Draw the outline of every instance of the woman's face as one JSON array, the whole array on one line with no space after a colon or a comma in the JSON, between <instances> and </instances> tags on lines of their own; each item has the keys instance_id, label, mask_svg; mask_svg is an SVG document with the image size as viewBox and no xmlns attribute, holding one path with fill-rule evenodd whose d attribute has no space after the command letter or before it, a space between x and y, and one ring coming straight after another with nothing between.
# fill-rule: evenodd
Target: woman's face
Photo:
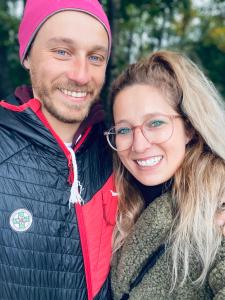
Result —
<instances>
[{"instance_id":1,"label":"woman's face","mask_svg":"<svg viewBox=\"0 0 225 300\"><path fill-rule=\"evenodd\" d=\"M162 115L171 116L178 116L178 113L173 109L164 95L157 89L148 85L141 85L137 84L126 88L117 94L113 109L115 124L124 126L129 123L132 127L139 126L144 123L151 127L148 133L150 137L153 131L156 142L152 141L144 136L140 127L136 127L133 131L133 143L127 150L119 151L118 154L120 159L124 165L133 176L144 185L152 186L160 184L166 181L172 177L183 161L185 153L185 147L191 138L187 136L182 118L178 117L172 119L173 129L172 133L167 140L159 144L156 143L163 131L158 134L162 122L158 116ZM148 124L148 120L153 116L157 116L151 125ZM124 138L123 133L128 131L121 131L121 137Z\"/></svg>"}]
</instances>

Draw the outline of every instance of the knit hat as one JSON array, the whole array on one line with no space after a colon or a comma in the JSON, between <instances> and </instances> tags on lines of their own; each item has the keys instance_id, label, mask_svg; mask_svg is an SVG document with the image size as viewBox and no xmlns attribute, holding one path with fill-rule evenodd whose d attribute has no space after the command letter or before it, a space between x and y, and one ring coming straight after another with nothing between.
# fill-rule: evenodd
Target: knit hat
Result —
<instances>
[{"instance_id":1,"label":"knit hat","mask_svg":"<svg viewBox=\"0 0 225 300\"><path fill-rule=\"evenodd\" d=\"M87 13L97 19L104 27L108 35L109 43L109 54L111 47L111 34L109 22L107 17L99 1L95 0L27 0L22 20L20 24L18 35L19 43L20 48L19 49L20 60L22 64L29 50L29 48L34 39L37 32L47 19L56 13L63 11L69 10L73 10Z\"/></svg>"}]
</instances>

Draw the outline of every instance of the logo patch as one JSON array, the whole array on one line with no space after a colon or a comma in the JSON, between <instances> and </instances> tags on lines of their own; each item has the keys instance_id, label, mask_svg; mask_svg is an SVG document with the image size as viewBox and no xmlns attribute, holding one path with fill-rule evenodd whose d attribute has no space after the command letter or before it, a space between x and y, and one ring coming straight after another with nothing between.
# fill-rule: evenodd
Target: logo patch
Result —
<instances>
[{"instance_id":1,"label":"logo patch","mask_svg":"<svg viewBox=\"0 0 225 300\"><path fill-rule=\"evenodd\" d=\"M10 217L10 225L13 230L19 232L24 232L28 230L31 227L33 219L32 214L26 209L25 209L21 208L23 209L18 209L13 212Z\"/></svg>"}]
</instances>

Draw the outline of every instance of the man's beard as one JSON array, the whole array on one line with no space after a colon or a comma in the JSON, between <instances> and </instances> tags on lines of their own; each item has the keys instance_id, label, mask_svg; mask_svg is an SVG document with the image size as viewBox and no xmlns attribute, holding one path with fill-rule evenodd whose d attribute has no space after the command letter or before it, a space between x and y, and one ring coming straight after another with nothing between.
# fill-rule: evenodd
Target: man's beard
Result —
<instances>
[{"instance_id":1,"label":"man's beard","mask_svg":"<svg viewBox=\"0 0 225 300\"><path fill-rule=\"evenodd\" d=\"M57 106L57 102L54 106L54 99L51 99L51 95L53 95L54 91L67 90L73 91L78 90L82 92L86 92L93 95L93 88L88 85L79 85L69 80L55 82L52 86L48 88L43 82L38 82L35 75L33 73L32 80L32 86L36 93L39 99L42 103L43 108L51 115L56 119L63 123L71 124L75 124L80 123L87 117L91 108L96 101L98 101L98 96L91 101L87 102L85 101L84 105L75 103L71 104L68 103L67 108L72 111L76 112L76 116L77 117L70 117L67 115L61 113ZM82 113L79 116L77 113L78 112Z\"/></svg>"}]
</instances>

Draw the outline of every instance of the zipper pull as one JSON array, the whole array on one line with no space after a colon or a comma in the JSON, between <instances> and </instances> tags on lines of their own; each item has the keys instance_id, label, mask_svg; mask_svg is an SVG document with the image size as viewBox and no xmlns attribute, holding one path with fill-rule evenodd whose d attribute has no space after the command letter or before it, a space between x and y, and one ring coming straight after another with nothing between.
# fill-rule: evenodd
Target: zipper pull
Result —
<instances>
[{"instance_id":1,"label":"zipper pull","mask_svg":"<svg viewBox=\"0 0 225 300\"><path fill-rule=\"evenodd\" d=\"M72 159L71 154L69 155L68 164L69 171L68 182L71 186L72 185L74 181L74 173Z\"/></svg>"}]
</instances>

